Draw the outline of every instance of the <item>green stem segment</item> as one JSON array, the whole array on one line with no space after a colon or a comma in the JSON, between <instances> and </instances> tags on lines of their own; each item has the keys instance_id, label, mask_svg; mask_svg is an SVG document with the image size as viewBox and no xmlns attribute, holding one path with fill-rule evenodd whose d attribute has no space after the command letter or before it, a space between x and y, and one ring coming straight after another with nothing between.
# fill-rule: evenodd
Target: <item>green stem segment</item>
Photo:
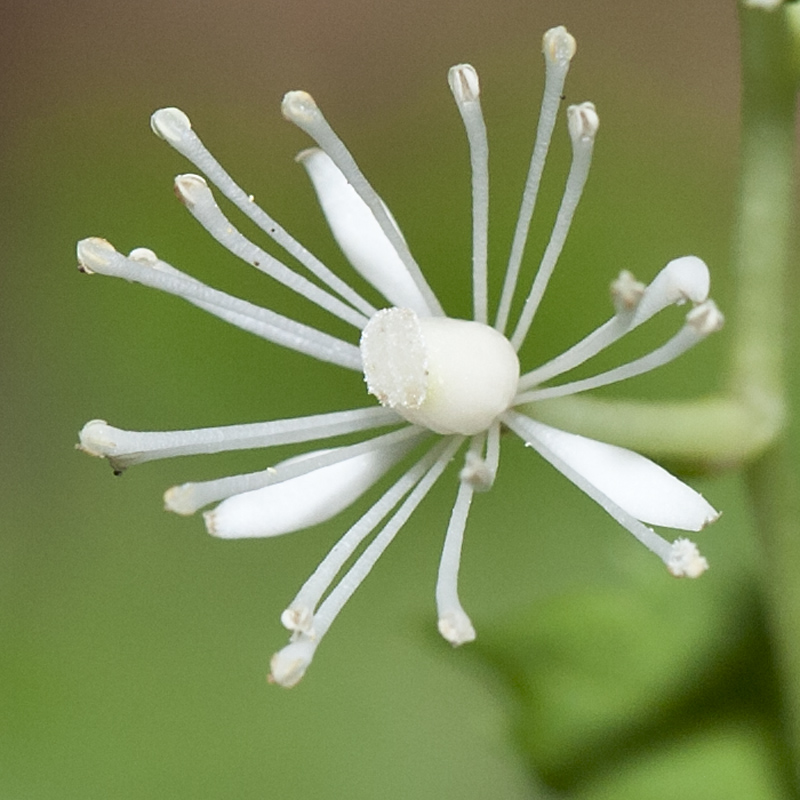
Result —
<instances>
[{"instance_id":1,"label":"green stem segment","mask_svg":"<svg viewBox=\"0 0 800 800\"><path fill-rule=\"evenodd\" d=\"M772 13L741 9L743 86L742 175L736 247L737 286L741 299L734 337L733 362L733 390L759 415L783 417L786 361L797 353L789 351L794 337L789 329L787 298L796 296L796 277L789 272L794 196L795 113L798 84L798 13L796 4ZM758 458L748 465L745 472L763 550L762 585L781 681L785 723L794 758L796 787L800 787L800 479L796 455L797 411L789 417L789 428ZM790 397L791 406L800 405L800 397Z\"/></svg>"}]
</instances>

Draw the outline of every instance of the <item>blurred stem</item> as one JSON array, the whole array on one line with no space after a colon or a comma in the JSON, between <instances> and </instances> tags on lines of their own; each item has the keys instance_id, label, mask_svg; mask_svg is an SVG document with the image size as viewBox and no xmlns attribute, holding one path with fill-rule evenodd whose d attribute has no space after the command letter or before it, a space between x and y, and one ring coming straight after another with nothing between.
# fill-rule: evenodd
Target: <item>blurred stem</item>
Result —
<instances>
[{"instance_id":1,"label":"blurred stem","mask_svg":"<svg viewBox=\"0 0 800 800\"><path fill-rule=\"evenodd\" d=\"M787 327L788 298L793 295L789 272L794 191L795 116L800 46L797 6L784 6L776 14L741 8L743 89L742 108L742 159L741 202L736 241L737 284L742 296L734 337L733 362L734 391L756 405L783 402L784 370L790 344ZM800 789L800 477L788 435L782 435L744 471L755 511L758 534L763 546L762 583L781 681L785 725L794 757L796 789ZM796 414L789 417L790 430L796 426Z\"/></svg>"}]
</instances>

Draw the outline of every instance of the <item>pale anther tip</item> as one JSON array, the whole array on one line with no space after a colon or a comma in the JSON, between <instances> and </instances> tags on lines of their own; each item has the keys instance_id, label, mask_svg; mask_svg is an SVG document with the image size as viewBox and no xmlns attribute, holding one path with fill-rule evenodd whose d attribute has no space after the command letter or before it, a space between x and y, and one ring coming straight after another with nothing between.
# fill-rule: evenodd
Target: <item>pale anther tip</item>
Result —
<instances>
[{"instance_id":1,"label":"pale anther tip","mask_svg":"<svg viewBox=\"0 0 800 800\"><path fill-rule=\"evenodd\" d=\"M708 299L694 307L686 316L686 323L694 329L700 336L706 336L718 331L724 326L725 317L715 304L713 300Z\"/></svg>"},{"instance_id":2,"label":"pale anther tip","mask_svg":"<svg viewBox=\"0 0 800 800\"><path fill-rule=\"evenodd\" d=\"M88 422L84 425L79 433L79 442L76 446L76 448L87 454L97 457L106 457L111 449L115 448L115 442L108 437L109 428L108 423L104 420L96 419Z\"/></svg>"},{"instance_id":3,"label":"pale anther tip","mask_svg":"<svg viewBox=\"0 0 800 800\"><path fill-rule=\"evenodd\" d=\"M564 26L558 26L548 30L543 37L543 52L546 59L551 62L563 64L567 63L574 57L576 50L576 40L567 30Z\"/></svg>"},{"instance_id":4,"label":"pale anther tip","mask_svg":"<svg viewBox=\"0 0 800 800\"><path fill-rule=\"evenodd\" d=\"M287 630L297 633L303 633L309 635L313 635L313 613L311 609L305 606L301 607L290 606L282 612L280 619L281 623Z\"/></svg>"},{"instance_id":5,"label":"pale anther tip","mask_svg":"<svg viewBox=\"0 0 800 800\"><path fill-rule=\"evenodd\" d=\"M298 90L294 90L286 93L283 98L281 105L281 111L284 117L288 120L297 123L303 123L312 121L315 117L319 115L319 109L313 97L307 92Z\"/></svg>"},{"instance_id":6,"label":"pale anther tip","mask_svg":"<svg viewBox=\"0 0 800 800\"><path fill-rule=\"evenodd\" d=\"M175 513L182 516L189 516L193 514L196 509L188 502L189 491L187 491L187 485L173 486L165 492L163 498L165 510Z\"/></svg>"},{"instance_id":7,"label":"pale anther tip","mask_svg":"<svg viewBox=\"0 0 800 800\"><path fill-rule=\"evenodd\" d=\"M708 561L700 554L696 545L688 539L680 538L673 541L667 564L668 571L675 577L683 577L696 578L703 574L708 568Z\"/></svg>"},{"instance_id":8,"label":"pale anther tip","mask_svg":"<svg viewBox=\"0 0 800 800\"><path fill-rule=\"evenodd\" d=\"M216 523L216 516L213 510L211 511L203 512L203 520L208 534L217 538ZM165 505L166 503L166 495L165 497Z\"/></svg>"},{"instance_id":9,"label":"pale anther tip","mask_svg":"<svg viewBox=\"0 0 800 800\"><path fill-rule=\"evenodd\" d=\"M267 681L288 688L295 686L302 678L313 657L315 645L307 639L302 639L291 643L273 655L270 664L270 673Z\"/></svg>"},{"instance_id":10,"label":"pale anther tip","mask_svg":"<svg viewBox=\"0 0 800 800\"><path fill-rule=\"evenodd\" d=\"M176 142L183 138L184 134L192 128L191 123L188 116L184 112L177 108L173 107L159 109L152 114L150 122L151 128L156 135L169 142Z\"/></svg>"},{"instance_id":11,"label":"pale anther tip","mask_svg":"<svg viewBox=\"0 0 800 800\"><path fill-rule=\"evenodd\" d=\"M148 248L143 247L139 247L131 250L128 255L128 258L135 261L152 266L158 262L158 258L154 251Z\"/></svg>"},{"instance_id":12,"label":"pale anther tip","mask_svg":"<svg viewBox=\"0 0 800 800\"><path fill-rule=\"evenodd\" d=\"M91 274L102 269L110 263L109 257L117 252L113 246L105 239L98 237L89 237L78 242L76 249L79 270L87 274Z\"/></svg>"},{"instance_id":13,"label":"pale anther tip","mask_svg":"<svg viewBox=\"0 0 800 800\"><path fill-rule=\"evenodd\" d=\"M183 174L175 177L174 182L174 188L175 194L181 202L190 207L196 204L201 198L206 197L210 194L210 190L206 181L203 177L195 174Z\"/></svg>"},{"instance_id":14,"label":"pale anther tip","mask_svg":"<svg viewBox=\"0 0 800 800\"><path fill-rule=\"evenodd\" d=\"M455 647L476 640L476 634L469 617L461 610L444 613L438 620L438 629L443 638Z\"/></svg>"},{"instance_id":15,"label":"pale anther tip","mask_svg":"<svg viewBox=\"0 0 800 800\"><path fill-rule=\"evenodd\" d=\"M484 492L490 490L494 482L495 476L484 459L471 452L467 452L464 466L459 473L459 478L462 482L470 484L475 492Z\"/></svg>"},{"instance_id":16,"label":"pale anther tip","mask_svg":"<svg viewBox=\"0 0 800 800\"><path fill-rule=\"evenodd\" d=\"M480 94L480 86L477 71L470 64L460 64L450 68L448 75L448 82L455 99L458 104L463 104L478 101Z\"/></svg>"},{"instance_id":17,"label":"pale anther tip","mask_svg":"<svg viewBox=\"0 0 800 800\"><path fill-rule=\"evenodd\" d=\"M569 106L567 110L568 125L570 136L574 142L593 140L599 127L599 118L594 104L588 101L580 104Z\"/></svg>"},{"instance_id":18,"label":"pale anther tip","mask_svg":"<svg viewBox=\"0 0 800 800\"><path fill-rule=\"evenodd\" d=\"M617 314L632 311L637 307L643 296L645 291L645 284L637 280L633 274L627 270L622 270L610 286L611 299Z\"/></svg>"}]
</instances>

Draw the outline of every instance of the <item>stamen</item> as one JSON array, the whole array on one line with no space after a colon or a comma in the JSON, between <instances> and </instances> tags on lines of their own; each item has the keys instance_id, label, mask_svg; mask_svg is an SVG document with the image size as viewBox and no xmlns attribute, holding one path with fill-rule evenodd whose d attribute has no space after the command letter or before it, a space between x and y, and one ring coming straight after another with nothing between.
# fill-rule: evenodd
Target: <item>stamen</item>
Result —
<instances>
[{"instance_id":1,"label":"stamen","mask_svg":"<svg viewBox=\"0 0 800 800\"><path fill-rule=\"evenodd\" d=\"M501 420L551 464L609 513L615 519L669 566L674 556L672 545L641 521L687 530L700 530L720 516L702 496L655 464L633 452L552 428L513 411L508 411Z\"/></svg>"},{"instance_id":2,"label":"stamen","mask_svg":"<svg viewBox=\"0 0 800 800\"><path fill-rule=\"evenodd\" d=\"M604 386L643 374L674 360L712 333L720 330L724 322L723 316L712 301L708 301L694 308L687 316L685 326L665 344L640 358L590 378L574 381L569 383L522 393L515 398L514 405L575 394Z\"/></svg>"},{"instance_id":3,"label":"stamen","mask_svg":"<svg viewBox=\"0 0 800 800\"><path fill-rule=\"evenodd\" d=\"M396 505L422 478L425 474L442 455L447 446L443 440L435 446L388 489L384 494L347 532L333 547L305 583L281 617L282 624L291 631L312 634L314 618L313 612L320 600L344 565L352 556L356 550Z\"/></svg>"},{"instance_id":4,"label":"stamen","mask_svg":"<svg viewBox=\"0 0 800 800\"><path fill-rule=\"evenodd\" d=\"M165 508L177 514L190 515L204 506L239 493L247 492L284 481L326 466L348 459L366 452L392 446L408 439L415 439L420 442L429 435L429 431L412 426L349 446L337 448L282 467L278 472L274 467L261 471L237 475L209 481L187 483L170 488L164 495Z\"/></svg>"},{"instance_id":5,"label":"stamen","mask_svg":"<svg viewBox=\"0 0 800 800\"><path fill-rule=\"evenodd\" d=\"M131 466L153 460L189 455L218 453L237 450L263 448L322 439L395 424L402 420L390 409L370 407L361 409L259 423L234 425L187 430L158 432L135 432L112 427L102 420L94 420L86 423L79 435L79 449L94 456L107 458L113 469L119 472Z\"/></svg>"},{"instance_id":6,"label":"stamen","mask_svg":"<svg viewBox=\"0 0 800 800\"><path fill-rule=\"evenodd\" d=\"M471 65L461 64L451 68L448 74L449 84L463 121L467 135L470 152L472 183L473 267L473 320L485 324L488 317L487 278L488 224L489 186L487 133L480 105L480 90L477 72Z\"/></svg>"},{"instance_id":7,"label":"stamen","mask_svg":"<svg viewBox=\"0 0 800 800\"><path fill-rule=\"evenodd\" d=\"M592 103L586 102L576 106L570 106L567 111L569 130L573 146L573 158L560 208L549 241L511 341L515 349L519 350L527 334L534 316L564 245L574 215L589 173L595 137L599 124L599 119Z\"/></svg>"},{"instance_id":8,"label":"stamen","mask_svg":"<svg viewBox=\"0 0 800 800\"><path fill-rule=\"evenodd\" d=\"M701 303L707 299L709 288L709 271L704 262L695 256L687 256L670 261L655 277L632 308L628 308L625 302L614 301L617 314L582 340L554 359L522 376L519 382L520 391L543 383L582 364L667 307L674 304L680 305L688 300L694 303ZM638 293L637 282L623 272L612 287L612 299L617 291Z\"/></svg>"},{"instance_id":9,"label":"stamen","mask_svg":"<svg viewBox=\"0 0 800 800\"><path fill-rule=\"evenodd\" d=\"M127 258L115 250L112 245L103 239L91 238L78 243L78 257L80 268L88 274L95 273L124 278L178 296L228 322L268 340L313 357L361 372L361 358L357 347L334 337L273 312L209 287L161 261L141 257L143 253L152 253L141 248L135 251L140 258Z\"/></svg>"},{"instance_id":10,"label":"stamen","mask_svg":"<svg viewBox=\"0 0 800 800\"><path fill-rule=\"evenodd\" d=\"M495 326L501 333L505 332L511 305L515 291L543 171L570 62L576 50L575 40L562 25L547 31L543 38L543 50L546 66L546 78L535 142L514 236Z\"/></svg>"},{"instance_id":11,"label":"stamen","mask_svg":"<svg viewBox=\"0 0 800 800\"><path fill-rule=\"evenodd\" d=\"M384 527L368 546L324 601L314 617L314 633L318 641L322 638L344 605L365 578L384 551L438 479L464 440L463 436L452 436L443 440L444 449L440 456Z\"/></svg>"},{"instance_id":12,"label":"stamen","mask_svg":"<svg viewBox=\"0 0 800 800\"><path fill-rule=\"evenodd\" d=\"M282 112L285 118L298 126L316 141L322 150L326 152L370 209L382 230L394 247L426 301L430 314L444 317L444 311L410 252L405 241L387 213L385 205L363 174L344 144L330 126L310 94L302 91L290 91L283 97Z\"/></svg>"},{"instance_id":13,"label":"stamen","mask_svg":"<svg viewBox=\"0 0 800 800\"><path fill-rule=\"evenodd\" d=\"M363 328L367 321L366 317L307 279L291 270L275 258L251 242L232 225L219 208L205 180L197 175L186 174L177 176L174 183L176 193L195 219L221 244L238 257L319 306L359 329Z\"/></svg>"},{"instance_id":14,"label":"stamen","mask_svg":"<svg viewBox=\"0 0 800 800\"><path fill-rule=\"evenodd\" d=\"M474 490L473 482L462 477L455 503L452 510L441 557L436 588L436 596L438 619L438 628L442 636L454 646L475 640L475 630L468 616L462 607L458 594L458 577L464 533ZM472 438L467 458L480 459L480 453L486 438L484 434Z\"/></svg>"},{"instance_id":15,"label":"stamen","mask_svg":"<svg viewBox=\"0 0 800 800\"><path fill-rule=\"evenodd\" d=\"M514 412L508 412L502 420L525 441L527 446L532 447L547 461L598 504L616 521L663 561L671 572L676 569L676 563L673 545L647 526L625 511L579 473L552 452L525 424L525 418ZM685 572L686 577L697 577L700 573Z\"/></svg>"},{"instance_id":16,"label":"stamen","mask_svg":"<svg viewBox=\"0 0 800 800\"><path fill-rule=\"evenodd\" d=\"M253 201L253 196L242 190L206 148L191 127L190 121L186 114L177 108L165 108L155 111L151 118L151 129L193 164L243 213L287 252L332 290L368 317L375 313L375 309L345 282L337 276L296 240L281 226Z\"/></svg>"}]
</instances>

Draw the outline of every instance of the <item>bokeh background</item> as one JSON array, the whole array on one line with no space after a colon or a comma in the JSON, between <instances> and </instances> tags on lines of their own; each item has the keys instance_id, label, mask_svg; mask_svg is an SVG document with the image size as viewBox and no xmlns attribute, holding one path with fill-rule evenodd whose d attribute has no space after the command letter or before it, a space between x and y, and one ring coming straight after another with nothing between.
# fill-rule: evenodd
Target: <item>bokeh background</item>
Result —
<instances>
[{"instance_id":1,"label":"bokeh background","mask_svg":"<svg viewBox=\"0 0 800 800\"><path fill-rule=\"evenodd\" d=\"M434 582L456 474L441 482L336 622L303 682L290 692L265 684L269 656L286 641L277 616L359 508L319 528L270 541L220 542L206 536L201 520L164 514L160 495L170 484L261 468L292 451L242 453L144 465L116 479L106 465L72 450L79 427L93 417L132 429L168 429L261 420L351 407L365 403L362 380L229 328L176 299L75 270L74 242L98 234L125 251L140 245L212 284L312 322L321 316L220 250L172 197L172 175L191 169L148 129L149 113L165 104L183 107L212 151L276 218L335 269L346 269L293 155L309 142L279 116L280 97L291 88L311 90L397 218L432 284L453 316L469 313L469 173L464 135L446 84L447 67L468 60L481 74L492 155L492 262L494 287L499 286L530 152L543 77L539 40L544 29L563 22L579 40L567 91L568 101L595 100L602 119L593 171L575 226L522 360L531 365L559 351L608 316L607 282L623 267L648 280L670 257L695 252L712 266L715 298L723 308L731 295L727 267L736 182L738 73L736 11L732 0L589 3L460 0L195 2L4 2L0 8L0 404L0 798L490 798L545 797L553 790L575 798L784 798L770 653L750 579L757 565L741 483L735 474L692 478L725 516L699 538L713 568L699 583L677 582L596 507L516 441L506 441L497 487L476 503L466 536L461 594L478 627L478 643L454 651L435 635ZM630 396L689 397L712 390L724 381L725 333L679 362L615 390ZM564 124L557 129L527 265L542 251L569 161ZM617 358L664 338L680 319L676 314L618 350Z\"/></svg>"}]
</instances>

